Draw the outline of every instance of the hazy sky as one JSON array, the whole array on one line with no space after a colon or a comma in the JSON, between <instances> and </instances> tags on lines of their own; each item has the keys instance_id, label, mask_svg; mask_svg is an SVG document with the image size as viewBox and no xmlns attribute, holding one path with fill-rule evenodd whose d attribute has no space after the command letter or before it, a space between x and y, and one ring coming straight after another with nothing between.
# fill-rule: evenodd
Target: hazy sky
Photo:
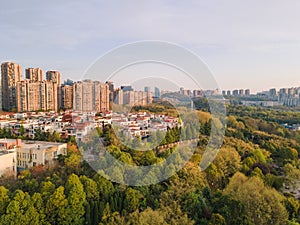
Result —
<instances>
[{"instance_id":1,"label":"hazy sky","mask_svg":"<svg viewBox=\"0 0 300 225\"><path fill-rule=\"evenodd\" d=\"M210 0L178 1L174 0L164 1L138 1L64 0L41 1L34 0L18 1L1 1L0 16L0 62L11 60L21 64L23 68L30 67L40 67L45 71L49 69L55 69L62 72L63 78L80 79L88 66L97 58L109 50L125 43L143 40L160 40L173 42L192 50L209 66L222 89L250 88L254 91L276 87L300 86L300 0L264 0L232 0L222 1Z\"/></svg>"}]
</instances>

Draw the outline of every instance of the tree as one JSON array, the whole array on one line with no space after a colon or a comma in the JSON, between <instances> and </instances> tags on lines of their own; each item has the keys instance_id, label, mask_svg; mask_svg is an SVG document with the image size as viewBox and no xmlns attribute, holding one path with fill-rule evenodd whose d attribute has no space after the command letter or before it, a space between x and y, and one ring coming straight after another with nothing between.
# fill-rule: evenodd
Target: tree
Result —
<instances>
[{"instance_id":1,"label":"tree","mask_svg":"<svg viewBox=\"0 0 300 225\"><path fill-rule=\"evenodd\" d=\"M29 194L24 192L20 190L18 190L15 195L14 198L9 204L6 211L6 214L1 217L1 223L2 225L19 224L27 225L36 224L41 224L39 212L35 209L33 203L30 198Z\"/></svg>"},{"instance_id":2,"label":"tree","mask_svg":"<svg viewBox=\"0 0 300 225\"><path fill-rule=\"evenodd\" d=\"M79 167L81 161L81 157L79 153L77 152L71 152L68 157L67 156L64 160L64 162L67 168L70 168L68 169L72 171L76 171L80 168Z\"/></svg>"},{"instance_id":3,"label":"tree","mask_svg":"<svg viewBox=\"0 0 300 225\"><path fill-rule=\"evenodd\" d=\"M23 125L20 125L19 132L21 137L23 138L25 133L25 129Z\"/></svg>"},{"instance_id":4,"label":"tree","mask_svg":"<svg viewBox=\"0 0 300 225\"><path fill-rule=\"evenodd\" d=\"M10 200L8 195L9 191L5 188L6 187L0 186L0 215L3 215L5 212Z\"/></svg>"},{"instance_id":5,"label":"tree","mask_svg":"<svg viewBox=\"0 0 300 225\"><path fill-rule=\"evenodd\" d=\"M246 212L248 216L252 220L254 224L259 224L263 225L272 224L276 225L285 224L288 220L288 215L287 211L282 203L284 199L284 197L278 193L275 189L265 186L262 180L257 176L249 178L242 174L238 172L232 177L228 186L226 187L225 192L230 194L237 200L241 201L245 206Z\"/></svg>"},{"instance_id":6,"label":"tree","mask_svg":"<svg viewBox=\"0 0 300 225\"><path fill-rule=\"evenodd\" d=\"M68 220L69 220L71 224L80 225L84 223L85 208L86 198L86 194L78 176L72 173L69 177L67 182L65 186L66 188L67 197L68 201L68 205L67 210L72 213L70 214Z\"/></svg>"},{"instance_id":7,"label":"tree","mask_svg":"<svg viewBox=\"0 0 300 225\"><path fill-rule=\"evenodd\" d=\"M34 139L37 140L43 140L42 137L42 132L40 128L37 128L35 131Z\"/></svg>"},{"instance_id":8,"label":"tree","mask_svg":"<svg viewBox=\"0 0 300 225\"><path fill-rule=\"evenodd\" d=\"M187 126L186 124L185 133L186 131L185 136L187 140L188 140L192 139L192 135L193 135L191 126L188 122Z\"/></svg>"},{"instance_id":9,"label":"tree","mask_svg":"<svg viewBox=\"0 0 300 225\"><path fill-rule=\"evenodd\" d=\"M155 211L150 208L147 208L147 209L139 214L138 223L138 224L143 225L167 225L167 224L164 219L164 217L160 211Z\"/></svg>"},{"instance_id":10,"label":"tree","mask_svg":"<svg viewBox=\"0 0 300 225\"><path fill-rule=\"evenodd\" d=\"M99 200L99 192L97 188L97 183L93 180L85 176L81 176L80 178L81 184L82 182L84 189L85 194L86 192L86 199L89 200Z\"/></svg>"},{"instance_id":11,"label":"tree","mask_svg":"<svg viewBox=\"0 0 300 225\"><path fill-rule=\"evenodd\" d=\"M226 225L226 222L222 215L218 214L213 214L211 219L209 223L207 224L210 225Z\"/></svg>"},{"instance_id":12,"label":"tree","mask_svg":"<svg viewBox=\"0 0 300 225\"><path fill-rule=\"evenodd\" d=\"M124 207L129 213L133 212L139 208L141 197L142 199L142 196L140 192L131 188L128 188L125 193L124 206Z\"/></svg>"},{"instance_id":13,"label":"tree","mask_svg":"<svg viewBox=\"0 0 300 225\"><path fill-rule=\"evenodd\" d=\"M102 175L96 174L93 178L93 179L97 184L97 188L99 192L100 196L100 199L104 201L108 201L110 196L114 193L114 187L111 181L108 180L101 176Z\"/></svg>"},{"instance_id":14,"label":"tree","mask_svg":"<svg viewBox=\"0 0 300 225\"><path fill-rule=\"evenodd\" d=\"M45 209L47 221L51 224L63 224L68 225L69 215L71 212L67 210L68 205L68 201L64 193L65 188L61 186L56 189L56 190L50 197L46 205L46 211Z\"/></svg>"},{"instance_id":15,"label":"tree","mask_svg":"<svg viewBox=\"0 0 300 225\"><path fill-rule=\"evenodd\" d=\"M37 211L39 214L39 220L41 225L50 225L48 221L46 221L45 207L44 202L42 198L42 195L40 193L36 193L32 196L31 200L34 207Z\"/></svg>"},{"instance_id":16,"label":"tree","mask_svg":"<svg viewBox=\"0 0 300 225\"><path fill-rule=\"evenodd\" d=\"M208 168L207 168L205 172L206 174L207 180L209 184L211 189L213 190L222 189L225 183L225 177L223 169L218 167L213 163L212 162Z\"/></svg>"},{"instance_id":17,"label":"tree","mask_svg":"<svg viewBox=\"0 0 300 225\"><path fill-rule=\"evenodd\" d=\"M50 181L44 181L46 182L42 182L41 187L41 192L42 196L44 199L44 200L48 201L50 197L55 191L55 185Z\"/></svg>"},{"instance_id":18,"label":"tree","mask_svg":"<svg viewBox=\"0 0 300 225\"><path fill-rule=\"evenodd\" d=\"M22 214L21 212L19 203L16 201L14 200L9 203L9 204L6 211L6 215L5 213L1 218L1 223L2 225L17 224L21 222L22 220Z\"/></svg>"}]
</instances>

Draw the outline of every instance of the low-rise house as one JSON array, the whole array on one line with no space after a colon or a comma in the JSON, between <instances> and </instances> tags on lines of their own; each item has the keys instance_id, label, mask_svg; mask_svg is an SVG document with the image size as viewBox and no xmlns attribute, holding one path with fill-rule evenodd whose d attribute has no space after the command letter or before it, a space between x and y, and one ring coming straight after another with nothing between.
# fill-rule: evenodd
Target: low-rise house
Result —
<instances>
[{"instance_id":1,"label":"low-rise house","mask_svg":"<svg viewBox=\"0 0 300 225\"><path fill-rule=\"evenodd\" d=\"M48 142L34 141L24 141L21 146L17 148L17 167L21 170L30 168L39 165L52 165L58 157L60 155L66 155L67 153L67 144L65 143Z\"/></svg>"},{"instance_id":2,"label":"low-rise house","mask_svg":"<svg viewBox=\"0 0 300 225\"><path fill-rule=\"evenodd\" d=\"M8 139L0 139L0 176L11 175L16 176L17 172L17 149L21 144L21 140L17 139L18 140Z\"/></svg>"},{"instance_id":3,"label":"low-rise house","mask_svg":"<svg viewBox=\"0 0 300 225\"><path fill-rule=\"evenodd\" d=\"M15 149L11 149L9 150L0 150L0 177L6 175L11 175L16 176L17 172L16 163L17 162L16 151Z\"/></svg>"}]
</instances>

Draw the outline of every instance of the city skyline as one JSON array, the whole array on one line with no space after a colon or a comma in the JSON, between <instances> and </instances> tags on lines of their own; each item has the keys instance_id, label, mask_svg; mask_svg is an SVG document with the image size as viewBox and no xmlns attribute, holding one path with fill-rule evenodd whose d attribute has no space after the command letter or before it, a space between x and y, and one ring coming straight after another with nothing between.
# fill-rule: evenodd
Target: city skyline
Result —
<instances>
[{"instance_id":1,"label":"city skyline","mask_svg":"<svg viewBox=\"0 0 300 225\"><path fill-rule=\"evenodd\" d=\"M63 75L63 79L79 80L86 69L93 61L111 49L126 43L143 40L161 40L173 42L193 51L210 67L221 89L249 88L255 92L273 87L277 88L294 86L299 79L300 67L298 60L300 56L300 21L298 12L300 7L300 2L292 0L287 5L277 1L268 2L254 1L229 1L222 3L214 0L209 2L197 1L184 2L154 1L148 3L135 1L115 3L111 2L93 1L84 2L76 1L68 1L60 2L57 8L57 1L47 2L40 2L32 0L24 2L4 2L0 10L0 25L3 32L0 38L0 61L14 61L26 67L41 67L47 70L59 70Z\"/></svg>"},{"instance_id":2,"label":"city skyline","mask_svg":"<svg viewBox=\"0 0 300 225\"><path fill-rule=\"evenodd\" d=\"M0 64L14 64L18 66L18 75L20 77L16 80L33 81L38 82L43 81L44 77L47 80L53 80L58 83L58 86L66 84L71 81L72 82L78 82L86 80L97 81L105 83L106 82L112 82L115 87L119 87L128 85L133 87L134 90L141 91L146 87L150 87L153 93L155 88L159 88L160 90L171 91L179 91L182 87L186 90L215 90L219 89L220 93L225 91L226 93L229 91L231 92L245 90L243 91L249 90L253 94L258 94L272 90L270 89L275 89L278 91L281 89L295 88L299 88L300 86L295 85L289 86L280 86L276 87L274 86L270 86L265 89L256 89L256 91L248 87L244 88L235 86L234 88L228 89L222 89L218 87L215 89L204 89L200 88L196 85L191 87L177 84L173 81L169 81L165 78L151 76L134 81L133 83L127 82L122 83L117 79L103 80L95 79L95 77L84 77L80 80L74 80L70 77L65 77L59 71L55 70L48 70L44 73L44 69L40 67L24 67L20 64L14 61L5 61ZM0 77L1 79L3 74L1 72ZM114 76L118 78L115 74ZM145 82L147 84L145 87Z\"/></svg>"}]
</instances>

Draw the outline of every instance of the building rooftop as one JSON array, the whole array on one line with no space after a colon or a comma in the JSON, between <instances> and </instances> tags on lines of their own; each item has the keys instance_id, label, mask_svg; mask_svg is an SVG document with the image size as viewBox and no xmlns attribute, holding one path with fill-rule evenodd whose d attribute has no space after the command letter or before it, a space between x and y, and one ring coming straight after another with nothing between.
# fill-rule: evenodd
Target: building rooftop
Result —
<instances>
[{"instance_id":1,"label":"building rooftop","mask_svg":"<svg viewBox=\"0 0 300 225\"><path fill-rule=\"evenodd\" d=\"M21 148L24 149L30 149L32 148L40 150L44 150L64 144L65 143L55 142L50 142L34 141L23 141L22 146Z\"/></svg>"},{"instance_id":2,"label":"building rooftop","mask_svg":"<svg viewBox=\"0 0 300 225\"><path fill-rule=\"evenodd\" d=\"M47 149L64 144L65 143L57 142L45 142L41 141L27 140L23 140L20 144L22 149L31 149L31 148L43 150ZM14 144L15 147L17 144L16 139L0 139L0 147L1 148L1 144ZM0 149L0 153L1 152L7 151L6 149L4 149L1 151L1 149ZM9 149L7 150L9 151Z\"/></svg>"},{"instance_id":3,"label":"building rooftop","mask_svg":"<svg viewBox=\"0 0 300 225\"><path fill-rule=\"evenodd\" d=\"M16 139L11 139L1 138L0 141L0 143L16 143Z\"/></svg>"},{"instance_id":4,"label":"building rooftop","mask_svg":"<svg viewBox=\"0 0 300 225\"><path fill-rule=\"evenodd\" d=\"M11 149L13 150L0 150L0 156L1 156L8 154L16 152L15 151L15 149Z\"/></svg>"}]
</instances>

